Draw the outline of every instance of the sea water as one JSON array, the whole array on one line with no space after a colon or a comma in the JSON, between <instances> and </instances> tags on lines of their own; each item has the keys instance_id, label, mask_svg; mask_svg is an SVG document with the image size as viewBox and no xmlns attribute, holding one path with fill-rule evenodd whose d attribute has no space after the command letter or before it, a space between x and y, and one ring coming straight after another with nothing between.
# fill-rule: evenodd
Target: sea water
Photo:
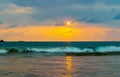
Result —
<instances>
[{"instance_id":1,"label":"sea water","mask_svg":"<svg viewBox=\"0 0 120 77\"><path fill-rule=\"evenodd\" d=\"M114 42L0 42L0 53L6 53L10 51L8 50L14 49L19 52L29 51L30 52L39 52L37 53L42 52L119 52L120 50L120 42L116 42L118 41Z\"/></svg>"},{"instance_id":2,"label":"sea water","mask_svg":"<svg viewBox=\"0 0 120 77\"><path fill-rule=\"evenodd\" d=\"M119 52L120 50L120 42L1 42L0 45L0 77L120 77L120 57L119 55L103 56L65 56L67 55L56 53L59 52L102 52ZM12 53L13 52L9 49L14 49L12 48L17 49L17 53ZM24 53L27 49L28 53ZM12 50L14 51L16 52L16 50Z\"/></svg>"}]
</instances>

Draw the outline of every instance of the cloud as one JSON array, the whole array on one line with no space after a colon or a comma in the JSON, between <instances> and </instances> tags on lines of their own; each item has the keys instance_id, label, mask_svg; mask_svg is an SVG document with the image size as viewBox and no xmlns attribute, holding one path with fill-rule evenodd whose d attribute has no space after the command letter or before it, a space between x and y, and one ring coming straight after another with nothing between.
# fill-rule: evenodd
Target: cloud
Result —
<instances>
[{"instance_id":1,"label":"cloud","mask_svg":"<svg viewBox=\"0 0 120 77\"><path fill-rule=\"evenodd\" d=\"M85 17L83 18L78 19L78 21L82 22L91 23L99 23L103 21L97 18L93 18Z\"/></svg>"},{"instance_id":2,"label":"cloud","mask_svg":"<svg viewBox=\"0 0 120 77\"><path fill-rule=\"evenodd\" d=\"M99 24L104 24L104 26L112 26L119 27L118 24L120 24L120 22L118 21L114 21L113 17L115 17L115 19L118 19L114 16L120 12L120 1L116 0L86 0L51 0L49 3L49 0L29 0L29 2L26 0L2 0L4 1L0 1L0 6L3 6L1 7L0 8L0 12L1 10L2 14L0 14L0 20L1 20L5 23L11 24L26 25L42 25L47 23L47 25L51 25L54 24L50 22L52 22L56 22L56 21L56 20L60 20L60 22L57 21L61 26L61 20L60 19L64 17L68 17L74 20L79 19L81 19L76 21L81 22ZM49 23L48 20L50 21Z\"/></svg>"},{"instance_id":3,"label":"cloud","mask_svg":"<svg viewBox=\"0 0 120 77\"><path fill-rule=\"evenodd\" d=\"M116 20L120 20L120 0L50 0L52 1L46 0L0 0L0 37L2 37L6 39L7 40L39 40L37 41L44 40L42 41L49 40L73 40L71 41L78 40L90 40L88 41L95 40L119 40L120 32L119 33L120 28L119 26L120 22ZM76 23L74 25L70 26L66 26L64 23L65 20L72 20ZM117 27L118 29L118 30L116 29Z\"/></svg>"},{"instance_id":4,"label":"cloud","mask_svg":"<svg viewBox=\"0 0 120 77\"><path fill-rule=\"evenodd\" d=\"M12 3L8 3L10 4L6 4L2 6L6 8L2 9L1 13L2 11L2 13L11 14L16 14L23 13L27 14L32 13L34 12L34 8L32 7L24 7L16 5Z\"/></svg>"},{"instance_id":5,"label":"cloud","mask_svg":"<svg viewBox=\"0 0 120 77\"><path fill-rule=\"evenodd\" d=\"M118 20L120 20L120 14L118 14L114 17L113 18L113 19Z\"/></svg>"},{"instance_id":6,"label":"cloud","mask_svg":"<svg viewBox=\"0 0 120 77\"><path fill-rule=\"evenodd\" d=\"M107 30L106 35L110 37L112 36L112 37L117 39L120 38L120 31L114 30L115 29L108 31Z\"/></svg>"},{"instance_id":7,"label":"cloud","mask_svg":"<svg viewBox=\"0 0 120 77\"><path fill-rule=\"evenodd\" d=\"M106 31L106 33L104 34L99 34L95 36L100 38L103 37L102 39L106 39L108 41L114 41L112 40L117 41L119 41L120 39L120 29L116 29L116 28Z\"/></svg>"},{"instance_id":8,"label":"cloud","mask_svg":"<svg viewBox=\"0 0 120 77\"><path fill-rule=\"evenodd\" d=\"M35 13L35 8L33 7L27 7L21 6L8 2L7 2L2 3L4 4L0 3L0 12L1 10L0 15L0 19L3 23L4 21L4 24L12 24L23 25L27 25L34 24L34 25L39 23L40 22L36 22L36 21L32 19L31 15Z\"/></svg>"},{"instance_id":9,"label":"cloud","mask_svg":"<svg viewBox=\"0 0 120 77\"><path fill-rule=\"evenodd\" d=\"M68 4L59 6L57 9L55 8L54 7L45 9L43 4L42 8L38 9L36 14L34 14L32 15L33 19L40 21L46 21L46 19L52 19L50 20L54 19L53 20L60 18L59 19L62 17L68 17L72 18L76 20L76 19L80 19L80 21L78 22L80 22L93 23L104 24L104 26L106 25L113 26L117 26L119 25L115 24L117 22L114 22L113 18L116 13L119 12L120 8L119 8L120 6L118 5L108 5L104 3L101 3L97 2L99 3L90 4L86 5L88 4L76 3L73 1L69 1ZM39 8L39 6L36 6L36 8ZM109 22L113 22L112 24ZM56 5L55 7L57 7ZM119 23L118 21L117 23Z\"/></svg>"},{"instance_id":10,"label":"cloud","mask_svg":"<svg viewBox=\"0 0 120 77\"><path fill-rule=\"evenodd\" d=\"M1 25L0 23L0 30L4 29L8 29L18 27L18 25L12 25L14 24L10 25L12 24L6 24L2 23Z\"/></svg>"},{"instance_id":11,"label":"cloud","mask_svg":"<svg viewBox=\"0 0 120 77\"><path fill-rule=\"evenodd\" d=\"M1 22L0 20L0 24L3 24L2 20Z\"/></svg>"},{"instance_id":12,"label":"cloud","mask_svg":"<svg viewBox=\"0 0 120 77\"><path fill-rule=\"evenodd\" d=\"M34 26L20 26L22 27L18 26L13 28L3 29L1 29L0 32L1 33L0 35L3 39L11 41L20 41L18 40L27 41L101 41L116 40L120 40L119 37L118 39L120 33L120 29L113 28L100 26L99 24L99 26L96 24L79 23L78 23L76 23L76 24L68 26L67 25L65 26L57 26L53 25L49 26L44 25L36 26L32 25Z\"/></svg>"}]
</instances>

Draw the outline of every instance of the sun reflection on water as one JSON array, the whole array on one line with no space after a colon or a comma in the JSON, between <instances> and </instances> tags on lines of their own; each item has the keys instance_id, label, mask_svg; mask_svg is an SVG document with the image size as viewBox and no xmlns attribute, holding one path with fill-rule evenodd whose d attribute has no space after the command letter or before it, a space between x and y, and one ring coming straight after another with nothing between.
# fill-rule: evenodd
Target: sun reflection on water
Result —
<instances>
[{"instance_id":1,"label":"sun reflection on water","mask_svg":"<svg viewBox=\"0 0 120 77\"><path fill-rule=\"evenodd\" d=\"M72 56L66 56L66 70L67 72L66 76L63 77L73 77L72 74Z\"/></svg>"}]
</instances>

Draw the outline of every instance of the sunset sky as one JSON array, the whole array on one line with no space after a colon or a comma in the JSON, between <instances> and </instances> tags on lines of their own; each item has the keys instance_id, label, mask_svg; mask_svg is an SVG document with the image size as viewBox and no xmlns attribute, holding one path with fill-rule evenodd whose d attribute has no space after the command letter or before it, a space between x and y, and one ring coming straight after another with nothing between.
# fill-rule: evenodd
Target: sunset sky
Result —
<instances>
[{"instance_id":1,"label":"sunset sky","mask_svg":"<svg viewBox=\"0 0 120 77\"><path fill-rule=\"evenodd\" d=\"M3 39L7 41L120 41L120 0L0 0L0 39Z\"/></svg>"}]
</instances>

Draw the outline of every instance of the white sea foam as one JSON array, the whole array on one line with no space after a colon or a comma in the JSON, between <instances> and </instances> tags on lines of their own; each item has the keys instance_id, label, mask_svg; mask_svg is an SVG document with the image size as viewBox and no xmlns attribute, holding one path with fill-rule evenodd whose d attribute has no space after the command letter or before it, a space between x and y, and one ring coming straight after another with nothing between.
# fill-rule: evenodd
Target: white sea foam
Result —
<instances>
[{"instance_id":1,"label":"white sea foam","mask_svg":"<svg viewBox=\"0 0 120 77\"><path fill-rule=\"evenodd\" d=\"M33 48L35 47L31 48L15 48L15 50L18 50L18 52L26 52L24 51L33 52L39 52L37 53L42 52L120 52L120 47L114 46L103 46L105 47L101 47L91 48L93 47L89 48L85 48L75 47L60 47L46 48ZM0 49L0 53L2 54L3 53L8 53L9 51L9 53L12 52L12 51L8 50L3 48L4 49ZM13 51L13 53L14 52L14 48ZM12 48L11 47L11 49L12 49Z\"/></svg>"},{"instance_id":2,"label":"white sea foam","mask_svg":"<svg viewBox=\"0 0 120 77\"><path fill-rule=\"evenodd\" d=\"M120 51L120 47L114 46L107 46L105 47L100 47L96 48L96 51L101 52L119 52Z\"/></svg>"},{"instance_id":3,"label":"white sea foam","mask_svg":"<svg viewBox=\"0 0 120 77\"><path fill-rule=\"evenodd\" d=\"M93 49L88 48L80 49L82 48L72 47L59 47L55 48L27 48L28 51L41 52L93 52Z\"/></svg>"},{"instance_id":4,"label":"white sea foam","mask_svg":"<svg viewBox=\"0 0 120 77\"><path fill-rule=\"evenodd\" d=\"M114 46L106 46L104 47L96 47L95 49L93 48L84 48L70 47L63 47L49 48L27 48L28 51L39 52L119 52L120 51L120 47Z\"/></svg>"},{"instance_id":5,"label":"white sea foam","mask_svg":"<svg viewBox=\"0 0 120 77\"><path fill-rule=\"evenodd\" d=\"M8 51L4 49L0 49L0 54L3 54L8 52Z\"/></svg>"}]
</instances>

